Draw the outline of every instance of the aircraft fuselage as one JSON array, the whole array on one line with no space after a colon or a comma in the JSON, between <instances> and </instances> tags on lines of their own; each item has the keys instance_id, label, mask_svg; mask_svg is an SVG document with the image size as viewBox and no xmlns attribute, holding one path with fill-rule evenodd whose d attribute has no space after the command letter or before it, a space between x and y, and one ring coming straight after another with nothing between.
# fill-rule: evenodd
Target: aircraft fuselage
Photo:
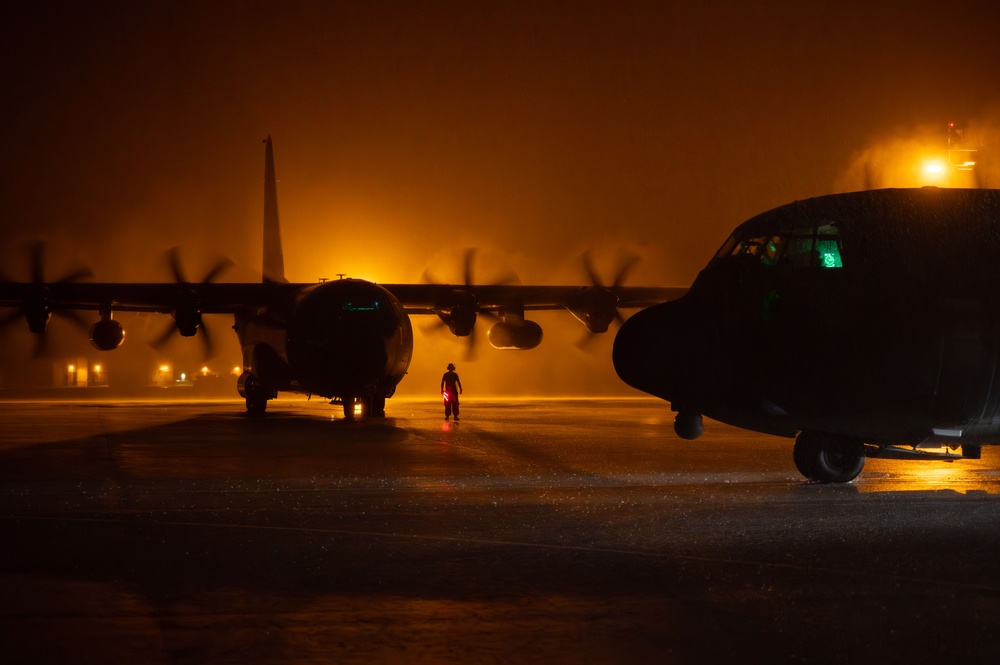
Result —
<instances>
[{"instance_id":1,"label":"aircraft fuselage","mask_svg":"<svg viewBox=\"0 0 1000 665\"><path fill-rule=\"evenodd\" d=\"M754 217L738 227L682 298L646 309L628 320L615 339L615 369L627 384L667 400L681 415L699 416L689 439L700 433L700 414L747 429L786 436L805 431L829 433L842 439L880 445L917 444L938 435L960 446L997 442L1000 434L1000 312L997 293L1000 280L1000 191L918 189L873 191L822 197L786 205Z\"/></svg>"},{"instance_id":2,"label":"aircraft fuselage","mask_svg":"<svg viewBox=\"0 0 1000 665\"><path fill-rule=\"evenodd\" d=\"M286 302L251 311L237 312L235 326L243 351L245 373L239 389L251 408L256 395L265 401L279 391L291 391L341 399L347 408L358 398L375 416L384 411L384 400L393 394L396 386L406 373L412 356L413 340L411 323L398 299L381 286L362 280L344 279L309 286L298 292Z\"/></svg>"}]
</instances>

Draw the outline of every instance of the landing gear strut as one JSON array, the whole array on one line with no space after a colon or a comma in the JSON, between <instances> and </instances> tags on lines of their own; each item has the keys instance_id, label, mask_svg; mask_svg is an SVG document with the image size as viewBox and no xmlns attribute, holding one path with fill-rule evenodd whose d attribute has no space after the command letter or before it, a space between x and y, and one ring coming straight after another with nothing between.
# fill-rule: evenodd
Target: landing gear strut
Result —
<instances>
[{"instance_id":1,"label":"landing gear strut","mask_svg":"<svg viewBox=\"0 0 1000 665\"><path fill-rule=\"evenodd\" d=\"M865 464L865 457L863 443L855 439L814 431L803 431L798 435L793 451L793 459L797 469L810 481L824 483L846 483L856 479Z\"/></svg>"}]
</instances>

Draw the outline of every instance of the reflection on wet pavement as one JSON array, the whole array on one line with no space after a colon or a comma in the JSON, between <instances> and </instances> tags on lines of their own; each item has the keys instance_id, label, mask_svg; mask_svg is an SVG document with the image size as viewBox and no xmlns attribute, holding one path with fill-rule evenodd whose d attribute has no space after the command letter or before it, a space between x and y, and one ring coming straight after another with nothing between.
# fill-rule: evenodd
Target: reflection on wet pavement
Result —
<instances>
[{"instance_id":1,"label":"reflection on wet pavement","mask_svg":"<svg viewBox=\"0 0 1000 665\"><path fill-rule=\"evenodd\" d=\"M0 519L7 543L0 552L0 644L4 662L109 662L129 655L144 662L665 662L708 662L750 654L776 662L893 662L901 658L981 658L1000 646L992 628L1000 619L998 456L986 447L982 459L949 463L870 460L858 481L846 486L810 485L798 477L791 460L791 442L709 423L698 442L680 441L671 434L672 415L662 402L642 399L497 403L466 400L462 423L442 422L436 402L394 402L385 421L351 423L335 418L327 405L280 399L263 419L244 417L240 402L176 404L122 403L0 403Z\"/></svg>"}]
</instances>

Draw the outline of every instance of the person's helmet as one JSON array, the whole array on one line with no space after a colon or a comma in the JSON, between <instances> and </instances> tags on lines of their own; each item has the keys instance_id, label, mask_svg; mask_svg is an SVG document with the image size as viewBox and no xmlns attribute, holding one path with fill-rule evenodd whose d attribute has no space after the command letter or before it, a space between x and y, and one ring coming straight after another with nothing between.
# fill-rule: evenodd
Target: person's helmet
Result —
<instances>
[{"instance_id":1,"label":"person's helmet","mask_svg":"<svg viewBox=\"0 0 1000 665\"><path fill-rule=\"evenodd\" d=\"M453 363L449 363L446 369L449 370L455 370L456 368L456 367Z\"/></svg>"}]
</instances>

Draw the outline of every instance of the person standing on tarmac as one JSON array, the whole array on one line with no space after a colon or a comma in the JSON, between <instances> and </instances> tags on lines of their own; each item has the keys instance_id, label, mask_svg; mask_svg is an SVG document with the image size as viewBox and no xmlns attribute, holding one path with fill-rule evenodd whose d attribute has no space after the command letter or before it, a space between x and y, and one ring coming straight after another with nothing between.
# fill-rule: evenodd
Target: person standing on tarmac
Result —
<instances>
[{"instance_id":1,"label":"person standing on tarmac","mask_svg":"<svg viewBox=\"0 0 1000 665\"><path fill-rule=\"evenodd\" d=\"M445 414L445 420L448 420L451 414L454 413L455 421L459 421L459 396L462 392L462 387L460 379L458 375L455 371L456 367L452 362L447 365L447 372L443 375L441 383L441 389L444 400Z\"/></svg>"}]
</instances>

